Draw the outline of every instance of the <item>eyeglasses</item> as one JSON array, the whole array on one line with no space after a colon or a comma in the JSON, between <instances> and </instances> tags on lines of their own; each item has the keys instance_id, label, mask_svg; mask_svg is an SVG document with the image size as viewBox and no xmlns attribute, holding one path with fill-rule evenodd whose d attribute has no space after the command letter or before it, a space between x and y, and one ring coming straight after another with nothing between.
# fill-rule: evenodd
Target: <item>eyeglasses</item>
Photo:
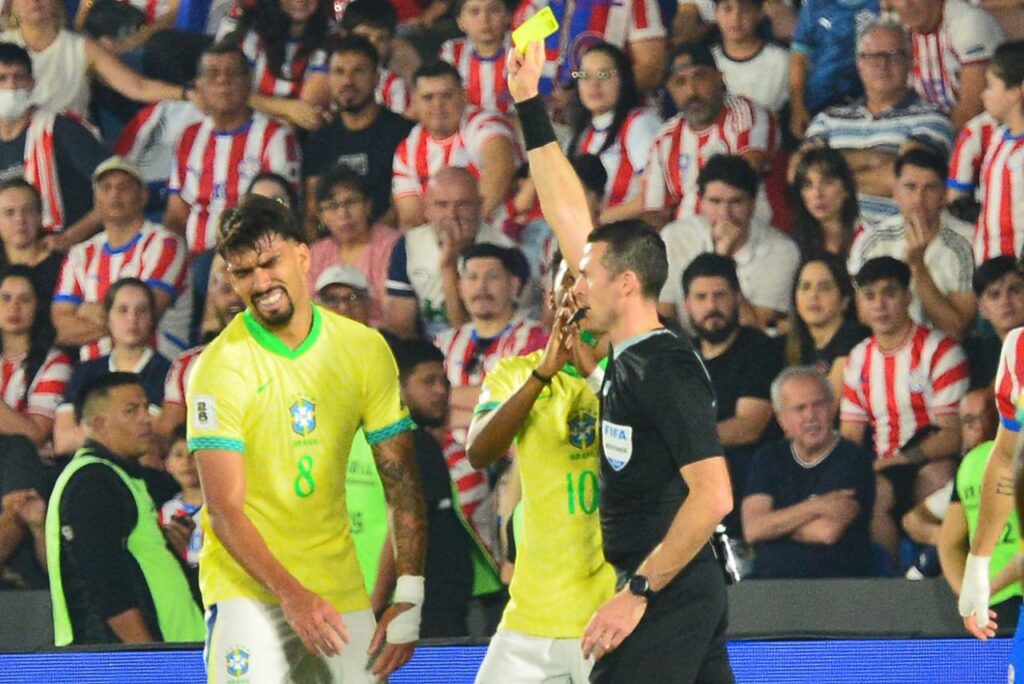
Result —
<instances>
[{"instance_id":1,"label":"eyeglasses","mask_svg":"<svg viewBox=\"0 0 1024 684\"><path fill-rule=\"evenodd\" d=\"M861 52L857 53L857 58L865 62L882 62L888 65L901 61L905 58L906 54L904 50L888 50L890 51L870 52Z\"/></svg>"},{"instance_id":2,"label":"eyeglasses","mask_svg":"<svg viewBox=\"0 0 1024 684\"><path fill-rule=\"evenodd\" d=\"M354 291L347 294L333 295L320 295L319 302L323 305L332 308L339 307L345 304L355 304L362 301L365 301L366 297L364 294Z\"/></svg>"},{"instance_id":3,"label":"eyeglasses","mask_svg":"<svg viewBox=\"0 0 1024 684\"><path fill-rule=\"evenodd\" d=\"M598 70L593 72L585 70L575 70L571 72L572 78L577 80L586 81L595 78L600 81L608 80L618 74L618 69L606 69L604 70Z\"/></svg>"}]
</instances>

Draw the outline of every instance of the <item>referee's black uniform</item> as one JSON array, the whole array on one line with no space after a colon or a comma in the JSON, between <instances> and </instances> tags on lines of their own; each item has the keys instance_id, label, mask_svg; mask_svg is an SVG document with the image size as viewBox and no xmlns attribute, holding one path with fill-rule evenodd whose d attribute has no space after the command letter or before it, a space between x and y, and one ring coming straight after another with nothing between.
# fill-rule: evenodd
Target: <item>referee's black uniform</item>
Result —
<instances>
[{"instance_id":1,"label":"referee's black uniform","mask_svg":"<svg viewBox=\"0 0 1024 684\"><path fill-rule=\"evenodd\" d=\"M615 567L621 588L666 534L689 490L678 470L685 465L722 453L716 429L713 392L706 371L690 343L663 329L640 335L614 347L601 391L602 451L600 478L600 513L606 559ZM725 647L727 602L724 577L707 543L672 581L653 596L636 630L615 649L596 662L590 681L638 684L729 683L734 682Z\"/></svg>"}]
</instances>

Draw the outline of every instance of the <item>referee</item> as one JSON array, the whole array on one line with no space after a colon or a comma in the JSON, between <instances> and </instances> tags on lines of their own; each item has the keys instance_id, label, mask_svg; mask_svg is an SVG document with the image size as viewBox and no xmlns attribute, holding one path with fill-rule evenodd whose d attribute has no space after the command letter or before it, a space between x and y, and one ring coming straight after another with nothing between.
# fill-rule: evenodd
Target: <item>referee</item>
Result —
<instances>
[{"instance_id":1,"label":"referee","mask_svg":"<svg viewBox=\"0 0 1024 684\"><path fill-rule=\"evenodd\" d=\"M708 543L713 531L732 507L731 487L715 424L714 399L709 377L691 345L662 327L657 316L657 298L668 274L665 245L656 233L640 221L620 221L592 229L582 186L557 143L537 88L544 61L543 46L532 42L524 56L513 49L508 60L510 90L521 120L532 175L544 211L570 264L580 264L574 292L580 307L588 307L584 328L607 335L613 347L601 392L600 514L606 559L616 568L618 592L597 610L583 634L583 654L597 659L591 682L725 683L734 681L725 647L726 599L724 579Z\"/></svg>"}]
</instances>

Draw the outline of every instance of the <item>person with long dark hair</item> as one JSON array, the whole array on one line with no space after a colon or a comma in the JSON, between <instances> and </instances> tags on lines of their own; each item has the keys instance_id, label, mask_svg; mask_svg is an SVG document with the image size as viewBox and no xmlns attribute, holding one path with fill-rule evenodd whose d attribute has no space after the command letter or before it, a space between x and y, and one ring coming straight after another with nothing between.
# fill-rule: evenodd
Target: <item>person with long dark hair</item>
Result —
<instances>
[{"instance_id":1,"label":"person with long dark hair","mask_svg":"<svg viewBox=\"0 0 1024 684\"><path fill-rule=\"evenodd\" d=\"M604 222L637 216L642 209L640 183L650 146L662 124L660 117L645 105L635 82L630 59L621 49L609 43L599 42L587 49L580 61L580 69L573 72L577 87L577 94L570 113L572 137L567 151L570 157L586 153L598 155L608 174L605 196L605 207L599 219Z\"/></svg>"},{"instance_id":2,"label":"person with long dark hair","mask_svg":"<svg viewBox=\"0 0 1024 684\"><path fill-rule=\"evenodd\" d=\"M0 354L2 358L2 372L0 376L0 434L23 434L39 449L43 449L50 439L56 408L60 403L72 371L71 362L67 356L53 348L54 337L47 315L47 300L38 293L31 267L24 265L12 265L0 273Z\"/></svg>"},{"instance_id":3,"label":"person with long dark hair","mask_svg":"<svg viewBox=\"0 0 1024 684\"><path fill-rule=\"evenodd\" d=\"M826 147L812 149L805 153L797 167L792 188L793 202L793 214L792 233L805 256L817 255L826 252L846 260L855 235L869 228L861 217L857 197L857 187L851 170L840 152Z\"/></svg>"},{"instance_id":4,"label":"person with long dark hair","mask_svg":"<svg viewBox=\"0 0 1024 684\"><path fill-rule=\"evenodd\" d=\"M798 270L793 287L793 302L785 348L787 366L813 366L827 376L833 388L833 396L837 404L841 395L846 358L853 347L868 335L868 331L857 322L855 312L854 289L843 260L830 253L822 252L804 259Z\"/></svg>"},{"instance_id":5,"label":"person with long dark hair","mask_svg":"<svg viewBox=\"0 0 1024 684\"><path fill-rule=\"evenodd\" d=\"M227 18L218 33L218 38L241 48L252 67L253 91L250 102L255 109L287 121L294 126L306 130L316 130L325 122L324 113L329 100L326 77L327 68L325 47L328 36L332 4L327 0L256 0L242 10L237 20Z\"/></svg>"}]
</instances>

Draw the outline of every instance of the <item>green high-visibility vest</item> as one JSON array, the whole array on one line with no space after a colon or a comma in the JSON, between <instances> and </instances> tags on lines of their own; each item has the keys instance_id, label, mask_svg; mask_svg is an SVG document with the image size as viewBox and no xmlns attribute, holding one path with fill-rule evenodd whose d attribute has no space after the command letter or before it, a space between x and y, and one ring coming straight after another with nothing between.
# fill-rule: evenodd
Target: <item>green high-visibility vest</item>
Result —
<instances>
[{"instance_id":1,"label":"green high-visibility vest","mask_svg":"<svg viewBox=\"0 0 1024 684\"><path fill-rule=\"evenodd\" d=\"M127 548L141 569L155 607L159 628L165 642L191 642L203 640L205 631L202 614L194 601L184 572L168 547L158 522L157 510L143 480L131 477L121 468L109 460L96 456L88 446L79 450L58 478L51 497L45 525L46 545L53 612L55 644L62 647L75 641L61 576L61 523L59 513L62 495L67 484L76 472L87 465L98 463L109 467L123 482L133 496L136 506L136 522L127 540Z\"/></svg>"}]
</instances>

